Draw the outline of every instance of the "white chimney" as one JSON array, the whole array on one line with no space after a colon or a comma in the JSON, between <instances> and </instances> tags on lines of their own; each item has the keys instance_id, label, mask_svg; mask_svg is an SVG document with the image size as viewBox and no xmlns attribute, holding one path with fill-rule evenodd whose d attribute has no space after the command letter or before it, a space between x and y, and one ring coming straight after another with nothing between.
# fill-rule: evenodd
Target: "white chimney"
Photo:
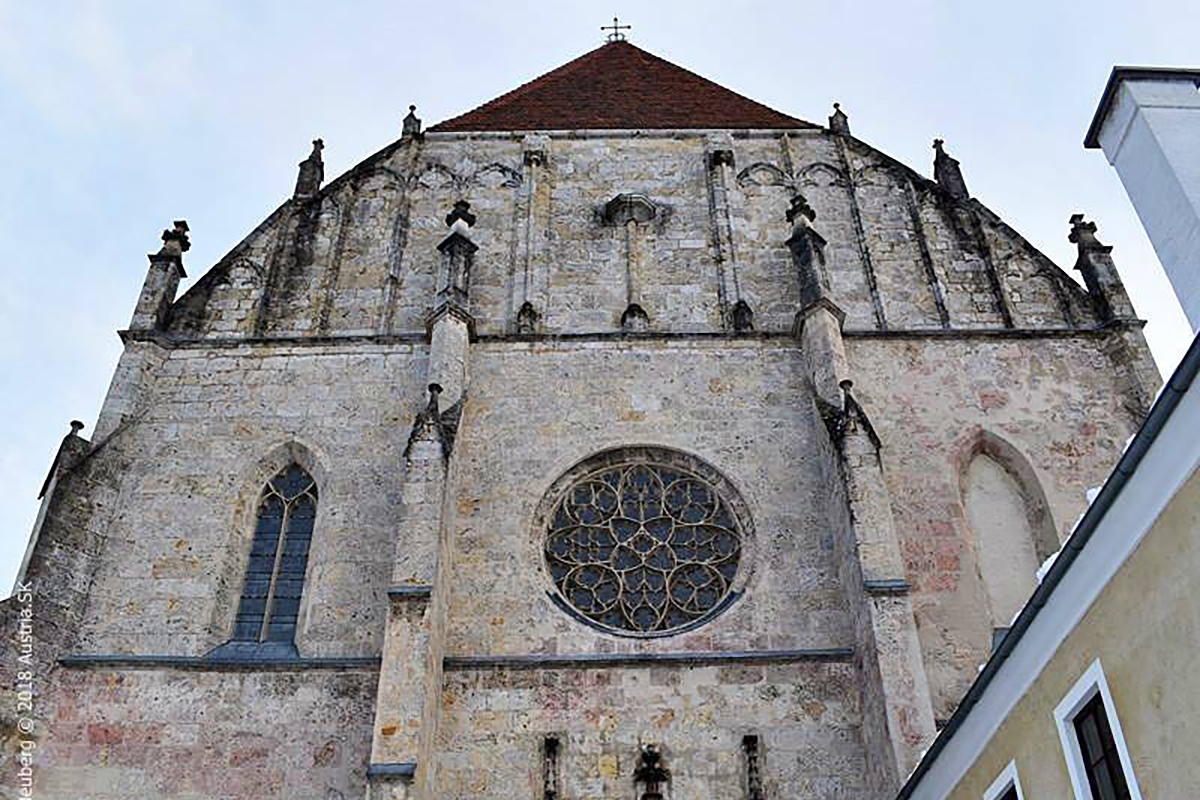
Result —
<instances>
[{"instance_id":1,"label":"white chimney","mask_svg":"<svg viewBox=\"0 0 1200 800\"><path fill-rule=\"evenodd\" d=\"M1200 331L1200 69L1114 67L1084 142L1086 148L1101 148L1119 176L1150 239L1195 333Z\"/></svg>"}]
</instances>

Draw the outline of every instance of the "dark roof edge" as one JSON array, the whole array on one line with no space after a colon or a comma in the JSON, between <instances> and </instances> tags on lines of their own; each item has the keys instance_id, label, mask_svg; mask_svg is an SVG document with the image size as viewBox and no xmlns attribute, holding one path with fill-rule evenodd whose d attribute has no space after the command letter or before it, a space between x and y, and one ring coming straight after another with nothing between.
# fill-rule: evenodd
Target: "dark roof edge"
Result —
<instances>
[{"instance_id":1,"label":"dark roof edge","mask_svg":"<svg viewBox=\"0 0 1200 800\"><path fill-rule=\"evenodd\" d=\"M747 125L734 126L722 125L710 125L702 127L664 126L645 125L641 126L556 128L540 127L514 128L444 129L435 125L424 132L433 138L470 137L493 134L504 137L510 136L514 137L532 133L565 136L590 135L606 136L615 134L636 135L645 133L670 135L674 133L687 134L721 131L739 132L793 133L797 131L824 132L826 127L797 118L794 124L785 126Z\"/></svg>"},{"instance_id":2,"label":"dark roof edge","mask_svg":"<svg viewBox=\"0 0 1200 800\"><path fill-rule=\"evenodd\" d=\"M1118 87L1123 80L1160 80L1164 79L1193 80L1200 84L1200 68L1143 67L1119 66L1113 67L1085 137L1084 147L1090 149L1099 149L1098 135L1103 122L1106 117Z\"/></svg>"},{"instance_id":3,"label":"dark roof edge","mask_svg":"<svg viewBox=\"0 0 1200 800\"><path fill-rule=\"evenodd\" d=\"M1010 629L943 729L897 795L896 800L907 800L950 740L988 688L999 671L1047 602L1099 525L1156 439L1200 371L1200 335L1192 343L1113 471L1061 550L1047 574L1020 613Z\"/></svg>"}]
</instances>

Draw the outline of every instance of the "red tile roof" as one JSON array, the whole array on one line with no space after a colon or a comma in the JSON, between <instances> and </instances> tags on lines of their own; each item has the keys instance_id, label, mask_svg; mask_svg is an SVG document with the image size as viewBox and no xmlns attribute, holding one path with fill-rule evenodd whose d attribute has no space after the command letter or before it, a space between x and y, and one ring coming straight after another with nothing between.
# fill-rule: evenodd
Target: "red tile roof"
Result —
<instances>
[{"instance_id":1,"label":"red tile roof","mask_svg":"<svg viewBox=\"0 0 1200 800\"><path fill-rule=\"evenodd\" d=\"M430 127L429 132L444 132L606 129L765 129L818 127L773 110L623 41L608 43L467 113Z\"/></svg>"}]
</instances>

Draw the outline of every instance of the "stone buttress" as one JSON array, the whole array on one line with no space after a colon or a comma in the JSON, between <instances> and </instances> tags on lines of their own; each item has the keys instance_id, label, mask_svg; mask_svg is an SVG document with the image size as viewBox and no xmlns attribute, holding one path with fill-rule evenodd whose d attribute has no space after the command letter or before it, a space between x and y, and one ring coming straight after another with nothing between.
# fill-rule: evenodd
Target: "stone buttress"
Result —
<instances>
[{"instance_id":1,"label":"stone buttress","mask_svg":"<svg viewBox=\"0 0 1200 800\"><path fill-rule=\"evenodd\" d=\"M446 219L451 233L438 245L437 290L427 324L429 347L427 404L414 421L406 448L402 482L403 516L399 524L377 696L371 761L368 770L370 800L382 798L432 797L437 762L435 748L440 719L447 606L454 560L455 486L452 453L467 393L469 348L474 322L469 310L469 284L476 246L469 236L476 219L465 201L458 201Z\"/></svg>"},{"instance_id":2,"label":"stone buttress","mask_svg":"<svg viewBox=\"0 0 1200 800\"><path fill-rule=\"evenodd\" d=\"M880 440L852 393L852 383L842 331L845 314L831 298L823 237L811 226L815 215L802 195L795 195L786 216L793 230L787 244L800 280L800 306L794 326L811 383L816 409L826 424L830 439L823 466L834 499L832 511L842 584L854 621L855 643L863 683L864 743L869 749L867 785L882 798L914 767L935 735L934 717L912 607L907 596L909 588L884 476Z\"/></svg>"}]
</instances>

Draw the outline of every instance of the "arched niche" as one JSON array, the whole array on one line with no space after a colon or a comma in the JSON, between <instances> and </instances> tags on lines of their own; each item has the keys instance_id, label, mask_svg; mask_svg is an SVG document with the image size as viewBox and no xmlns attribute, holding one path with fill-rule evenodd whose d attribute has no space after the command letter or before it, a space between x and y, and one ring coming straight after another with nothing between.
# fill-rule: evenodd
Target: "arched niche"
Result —
<instances>
[{"instance_id":1,"label":"arched niche","mask_svg":"<svg viewBox=\"0 0 1200 800\"><path fill-rule=\"evenodd\" d=\"M995 629L1006 629L1036 587L1036 573L1040 564L1058 549L1058 541L1044 492L1031 465L1011 444L990 432L982 431L975 435L964 452L961 463L960 484L964 517L971 536L976 563Z\"/></svg>"}]
</instances>

